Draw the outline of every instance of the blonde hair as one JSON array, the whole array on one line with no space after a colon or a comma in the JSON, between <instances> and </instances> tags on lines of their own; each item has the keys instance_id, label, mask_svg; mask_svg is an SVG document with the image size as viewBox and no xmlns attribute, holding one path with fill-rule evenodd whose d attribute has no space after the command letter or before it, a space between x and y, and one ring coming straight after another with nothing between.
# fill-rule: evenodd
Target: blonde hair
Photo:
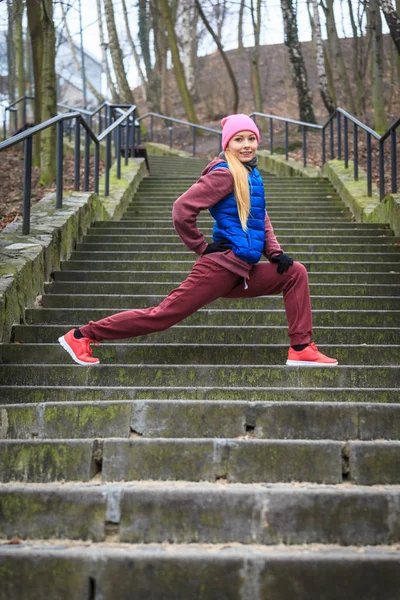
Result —
<instances>
[{"instance_id":1,"label":"blonde hair","mask_svg":"<svg viewBox=\"0 0 400 600\"><path fill-rule=\"evenodd\" d=\"M247 232L247 222L250 211L250 195L248 177L248 171L244 165L227 149L225 152L226 161L228 165L232 175L234 183L234 193L237 205L240 220L243 230Z\"/></svg>"}]
</instances>

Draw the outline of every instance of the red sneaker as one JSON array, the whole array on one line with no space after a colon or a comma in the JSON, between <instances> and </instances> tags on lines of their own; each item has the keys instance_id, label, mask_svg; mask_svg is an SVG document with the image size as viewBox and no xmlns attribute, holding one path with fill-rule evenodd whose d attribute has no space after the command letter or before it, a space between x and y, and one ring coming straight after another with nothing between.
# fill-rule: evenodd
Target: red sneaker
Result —
<instances>
[{"instance_id":1,"label":"red sneaker","mask_svg":"<svg viewBox=\"0 0 400 600\"><path fill-rule=\"evenodd\" d=\"M89 338L85 337L78 339L74 337L74 333L75 329L73 329L58 339L58 340L61 345L70 355L75 362L81 365L96 365L100 364L99 359L92 356L92 350L90 346L92 344L99 346L98 342Z\"/></svg>"},{"instance_id":2,"label":"red sneaker","mask_svg":"<svg viewBox=\"0 0 400 600\"><path fill-rule=\"evenodd\" d=\"M296 351L291 347L289 348L288 357L286 364L290 366L309 366L332 367L338 365L338 361L335 359L327 357L319 351L315 343L310 343L307 347L300 351Z\"/></svg>"}]
</instances>

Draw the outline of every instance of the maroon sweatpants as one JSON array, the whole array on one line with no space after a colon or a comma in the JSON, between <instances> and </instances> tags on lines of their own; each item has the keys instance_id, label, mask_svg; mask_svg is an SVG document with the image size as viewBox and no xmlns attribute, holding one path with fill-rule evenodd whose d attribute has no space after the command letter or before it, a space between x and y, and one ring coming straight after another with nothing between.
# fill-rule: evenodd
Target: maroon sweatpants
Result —
<instances>
[{"instance_id":1,"label":"maroon sweatpants","mask_svg":"<svg viewBox=\"0 0 400 600\"><path fill-rule=\"evenodd\" d=\"M307 271L303 265L296 262L282 275L277 273L277 265L272 263L260 263L252 267L246 290L242 278L204 256L198 259L186 280L169 294L158 306L145 309L137 309L121 312L79 328L82 334L97 341L119 339L134 337L164 330L181 321L205 305L220 297L229 298L241 298L274 295L282 292L288 324L288 332L292 345L310 343L312 328L312 320Z\"/></svg>"}]
</instances>

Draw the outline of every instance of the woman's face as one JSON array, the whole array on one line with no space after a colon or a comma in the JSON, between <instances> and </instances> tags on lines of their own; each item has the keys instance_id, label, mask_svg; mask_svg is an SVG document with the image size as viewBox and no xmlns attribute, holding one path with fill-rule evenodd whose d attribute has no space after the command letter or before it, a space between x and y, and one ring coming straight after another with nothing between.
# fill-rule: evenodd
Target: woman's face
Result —
<instances>
[{"instance_id":1,"label":"woman's face","mask_svg":"<svg viewBox=\"0 0 400 600\"><path fill-rule=\"evenodd\" d=\"M229 142L227 148L232 154L234 156L239 159L242 163L246 163L252 160L255 156L257 150L258 144L256 135L252 132L248 131L241 131L233 136Z\"/></svg>"}]
</instances>

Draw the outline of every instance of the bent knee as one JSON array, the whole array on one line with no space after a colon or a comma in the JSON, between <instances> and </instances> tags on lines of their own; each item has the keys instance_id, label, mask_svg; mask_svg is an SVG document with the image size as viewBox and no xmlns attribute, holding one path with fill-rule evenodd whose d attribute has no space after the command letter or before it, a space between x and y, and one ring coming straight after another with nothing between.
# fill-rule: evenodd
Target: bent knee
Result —
<instances>
[{"instance_id":1,"label":"bent knee","mask_svg":"<svg viewBox=\"0 0 400 600\"><path fill-rule=\"evenodd\" d=\"M296 275L299 278L307 278L308 280L308 272L306 268L302 263L295 261L294 261L293 265L290 267L289 272L292 276Z\"/></svg>"}]
</instances>

